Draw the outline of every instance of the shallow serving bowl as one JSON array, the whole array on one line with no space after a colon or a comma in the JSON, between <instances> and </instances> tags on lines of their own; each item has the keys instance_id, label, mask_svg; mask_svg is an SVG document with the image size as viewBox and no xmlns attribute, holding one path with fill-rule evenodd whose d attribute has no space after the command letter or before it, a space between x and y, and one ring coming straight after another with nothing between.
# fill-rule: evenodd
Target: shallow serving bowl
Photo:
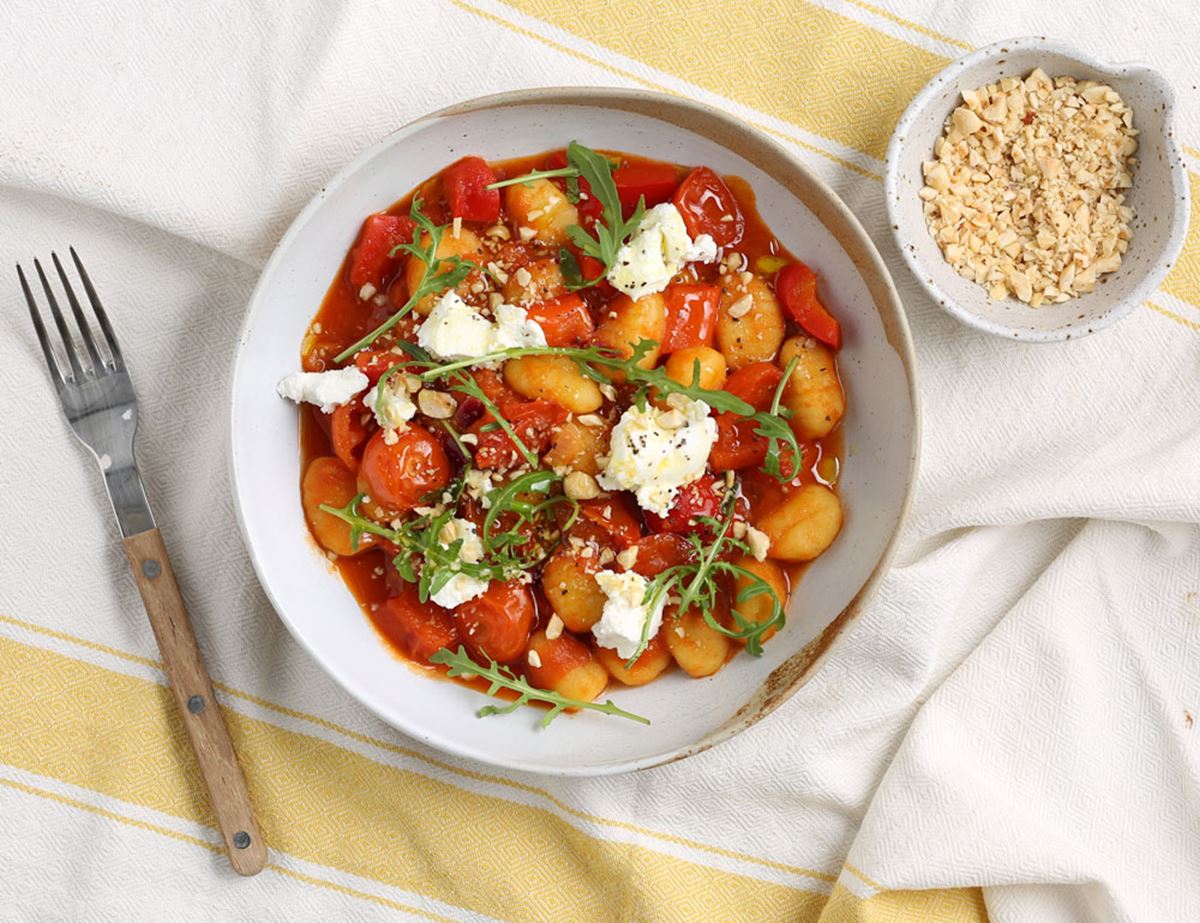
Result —
<instances>
[{"instance_id":1,"label":"shallow serving bowl","mask_svg":"<svg viewBox=\"0 0 1200 923\"><path fill-rule=\"evenodd\" d=\"M1143 63L1108 64L1038 36L999 42L961 58L939 73L913 100L898 123L886 155L885 194L892 231L906 263L936 302L963 322L995 335L1035 342L1050 342L1077 338L1117 322L1157 288L1180 253L1188 229L1188 188L1186 172L1173 130L1174 91L1164 77ZM1093 291L1065 302L1034 308L1014 298L993 301L982 287L955 273L928 230L918 194L924 183L921 163L932 158L935 140L941 135L946 118L961 103L960 92L991 84L1004 77L1023 77L1039 66L1051 77L1065 76L1101 81L1113 87L1131 109L1138 134L1137 166L1126 202L1134 208L1133 237L1119 269L1103 276Z\"/></svg>"},{"instance_id":2,"label":"shallow serving bowl","mask_svg":"<svg viewBox=\"0 0 1200 923\"><path fill-rule=\"evenodd\" d=\"M410 123L363 153L328 184L298 216L276 249L250 302L233 377L231 419L234 496L245 538L262 586L293 635L340 684L381 717L413 737L449 752L516 769L562 774L597 774L650 766L697 752L736 733L766 715L809 677L848 628L884 571L910 499L919 441L914 358L905 317L885 266L862 228L837 197L780 147L740 121L689 101L642 92L602 89L556 89L505 94L465 103ZM840 361L850 407L845 421L847 457L841 484L847 522L835 545L809 569L792 600L787 628L769 643L761 660L740 655L712 679L693 680L676 671L644 688L609 690L614 702L652 719L652 728L592 713L562 717L546 730L536 729L541 712L529 708L504 717L476 718L484 696L459 685L431 678L391 653L308 534L301 508L297 410L274 393L277 380L298 367L301 339L365 216L399 199L425 178L466 153L501 159L557 148L576 138L595 148L629 151L742 176L751 183L766 221L788 247L822 273L824 297L843 322L846 342Z\"/></svg>"}]
</instances>

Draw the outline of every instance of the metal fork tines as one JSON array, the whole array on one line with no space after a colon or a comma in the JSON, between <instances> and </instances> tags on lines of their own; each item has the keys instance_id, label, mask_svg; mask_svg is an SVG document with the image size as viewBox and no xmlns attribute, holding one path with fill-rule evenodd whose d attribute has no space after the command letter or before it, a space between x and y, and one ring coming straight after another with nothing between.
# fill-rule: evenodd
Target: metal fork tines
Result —
<instances>
[{"instance_id":1,"label":"metal fork tines","mask_svg":"<svg viewBox=\"0 0 1200 923\"><path fill-rule=\"evenodd\" d=\"M136 465L133 446L137 425L137 401L120 347L102 304L81 261L72 246L70 253L100 334L103 348L56 253L50 255L71 310L78 334L73 333L39 259L33 262L59 337L58 342L63 358L58 357L32 290L20 264L17 270L33 324L66 419L78 439L94 454L100 466L123 536L128 537L154 528L154 522ZM77 336L83 345L82 353L77 347Z\"/></svg>"}]
</instances>

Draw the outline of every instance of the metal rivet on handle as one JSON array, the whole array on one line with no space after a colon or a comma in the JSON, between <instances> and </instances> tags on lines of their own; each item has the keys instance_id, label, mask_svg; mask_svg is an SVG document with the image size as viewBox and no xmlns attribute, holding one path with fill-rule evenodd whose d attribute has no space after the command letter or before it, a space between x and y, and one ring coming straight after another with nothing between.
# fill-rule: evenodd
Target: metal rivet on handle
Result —
<instances>
[{"instance_id":1,"label":"metal rivet on handle","mask_svg":"<svg viewBox=\"0 0 1200 923\"><path fill-rule=\"evenodd\" d=\"M188 699L187 704L188 711L193 714L199 714L204 711L206 704L204 697L200 695L193 695Z\"/></svg>"},{"instance_id":2,"label":"metal rivet on handle","mask_svg":"<svg viewBox=\"0 0 1200 923\"><path fill-rule=\"evenodd\" d=\"M239 831L234 834L233 841L234 846L239 849L247 849L251 842L251 836L245 831Z\"/></svg>"},{"instance_id":3,"label":"metal rivet on handle","mask_svg":"<svg viewBox=\"0 0 1200 923\"><path fill-rule=\"evenodd\" d=\"M142 562L141 568L144 576L150 579L156 578L161 574L162 570L160 563L155 559L148 559Z\"/></svg>"}]
</instances>

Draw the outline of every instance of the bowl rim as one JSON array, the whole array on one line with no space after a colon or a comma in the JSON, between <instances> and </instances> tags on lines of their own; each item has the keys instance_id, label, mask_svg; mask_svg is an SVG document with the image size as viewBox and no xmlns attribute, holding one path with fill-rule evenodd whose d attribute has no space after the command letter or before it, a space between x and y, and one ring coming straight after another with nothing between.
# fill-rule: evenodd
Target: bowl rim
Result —
<instances>
[{"instance_id":1,"label":"bowl rim","mask_svg":"<svg viewBox=\"0 0 1200 923\"><path fill-rule=\"evenodd\" d=\"M330 678L386 724L413 739L448 754L498 768L562 777L594 777L651 768L683 759L723 742L769 714L809 680L827 660L836 643L857 620L889 569L914 499L922 432L916 355L906 313L890 272L870 235L842 199L795 155L753 125L725 111L685 97L633 88L590 86L551 86L488 94L446 106L404 123L368 146L334 173L299 211L273 249L250 296L238 335L229 388L229 434L227 459L233 503L240 532L259 585L289 633ZM421 125L438 119L511 105L642 106L648 104L671 107L719 122L733 131L745 133L786 161L818 190L831 210L857 238L866 264L858 267L861 276L873 271L881 284L882 297L894 308L888 338L905 371L912 414L912 443L903 494L890 535L870 573L850 602L809 642L762 679L759 691L798 658L807 658L802 671L788 677L749 720L740 712L706 736L670 751L593 766L556 766L499 757L413 727L349 676L334 671L285 612L268 581L264 563L251 539L249 524L243 510L244 486L239 482L237 461L238 403L236 387L254 314L278 270L284 252L308 224L313 213L367 162Z\"/></svg>"},{"instance_id":2,"label":"bowl rim","mask_svg":"<svg viewBox=\"0 0 1200 923\"><path fill-rule=\"evenodd\" d=\"M1174 126L1177 99L1173 86L1157 69L1141 61L1106 61L1044 36L1023 36L995 42L955 59L931 78L906 107L892 134L885 157L884 192L889 229L908 269L933 300L948 313L969 326L1005 339L1034 343L1053 343L1082 338L1118 323L1156 289L1175 264L1186 240L1189 209L1189 193L1186 169ZM1148 267L1142 280L1124 300L1101 318L1081 328L1032 331L987 320L964 307L942 289L907 244L897 210L897 188L900 157L911 127L923 114L933 97L961 71L1013 51L1031 49L1064 57L1101 72L1116 76L1122 71L1137 72L1157 84L1163 95L1164 146L1172 188L1171 231L1164 250Z\"/></svg>"}]
</instances>

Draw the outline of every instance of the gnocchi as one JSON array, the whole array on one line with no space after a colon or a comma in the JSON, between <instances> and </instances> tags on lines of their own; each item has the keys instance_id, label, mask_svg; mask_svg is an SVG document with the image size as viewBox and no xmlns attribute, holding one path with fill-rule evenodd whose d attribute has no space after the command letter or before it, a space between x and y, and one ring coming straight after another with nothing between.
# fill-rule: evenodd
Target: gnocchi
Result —
<instances>
[{"instance_id":1,"label":"gnocchi","mask_svg":"<svg viewBox=\"0 0 1200 923\"><path fill-rule=\"evenodd\" d=\"M444 233L434 255L440 259L457 256L480 265L484 262L484 252L481 240L477 234L468 228L461 228L457 236L451 233ZM407 260L404 276L408 292L413 292L420 284L426 270L425 262L411 255ZM418 315L428 315L441 294L434 293L427 295L416 303L413 309ZM471 282L466 280L456 288L461 295L468 295ZM420 246L428 247L430 242L429 234L423 233L420 239Z\"/></svg>"},{"instance_id":2,"label":"gnocchi","mask_svg":"<svg viewBox=\"0 0 1200 923\"><path fill-rule=\"evenodd\" d=\"M782 402L793 414L789 422L798 436L803 439L819 439L829 434L840 423L845 411L845 396L838 376L836 358L828 347L811 338L794 337L787 340L780 351L779 364L784 368L797 356L798 362L784 390Z\"/></svg>"},{"instance_id":3,"label":"gnocchi","mask_svg":"<svg viewBox=\"0 0 1200 923\"><path fill-rule=\"evenodd\" d=\"M753 363L774 360L785 337L786 326L783 313L776 296L766 282L756 276L747 283L739 281L728 285L723 290L716 324L716 342L730 370L737 370Z\"/></svg>"},{"instance_id":4,"label":"gnocchi","mask_svg":"<svg viewBox=\"0 0 1200 923\"><path fill-rule=\"evenodd\" d=\"M843 520L842 505L836 493L822 484L807 484L786 495L780 504L760 521L758 528L767 535L770 542L769 555L777 560L804 562L816 558L832 544L842 526Z\"/></svg>"},{"instance_id":5,"label":"gnocchi","mask_svg":"<svg viewBox=\"0 0 1200 923\"><path fill-rule=\"evenodd\" d=\"M538 179L526 184L520 183L506 187L505 201L512 220L519 232L522 227L535 231L536 239L547 246L559 246L568 243L567 228L579 223L578 210L555 184L546 179Z\"/></svg>"},{"instance_id":6,"label":"gnocchi","mask_svg":"<svg viewBox=\"0 0 1200 923\"><path fill-rule=\"evenodd\" d=\"M505 363L503 371L505 382L516 392L527 398L552 400L573 413L586 414L597 410L603 405L603 397L596 382L582 374L575 362L564 356L527 356L510 360Z\"/></svg>"}]
</instances>

